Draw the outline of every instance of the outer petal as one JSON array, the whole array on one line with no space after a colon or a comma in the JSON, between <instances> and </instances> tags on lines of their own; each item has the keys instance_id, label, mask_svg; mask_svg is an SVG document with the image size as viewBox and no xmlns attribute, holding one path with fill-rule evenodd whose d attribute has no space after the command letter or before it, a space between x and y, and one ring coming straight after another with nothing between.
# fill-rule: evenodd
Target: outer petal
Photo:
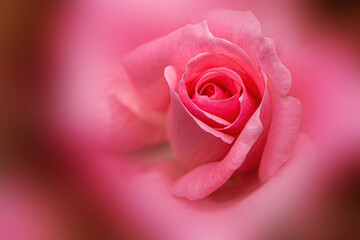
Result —
<instances>
[{"instance_id":1,"label":"outer petal","mask_svg":"<svg viewBox=\"0 0 360 240\"><path fill-rule=\"evenodd\" d=\"M282 64L278 56L272 39L264 37L261 33L261 25L254 15L249 11L241 12L230 10L213 11L206 16L210 30L215 36L224 38L236 44L250 54L253 58L267 74L270 80L270 85L278 95L286 95L290 88L291 82L291 78L289 70Z\"/></svg>"},{"instance_id":2,"label":"outer petal","mask_svg":"<svg viewBox=\"0 0 360 240\"><path fill-rule=\"evenodd\" d=\"M152 111L142 104L135 93L124 71L119 67L119 72L113 77L117 77L114 84L111 89L113 89L110 96L114 101L109 103L112 112L111 123L111 128L112 134L115 134L116 139L120 144L120 146L115 146L120 150L131 150L152 145L166 140L166 130L165 126L166 122L166 115Z\"/></svg>"},{"instance_id":3,"label":"outer petal","mask_svg":"<svg viewBox=\"0 0 360 240\"><path fill-rule=\"evenodd\" d=\"M260 136L263 130L263 126L259 116L264 102L262 103L250 119L238 137L230 151L222 161L206 164L194 169L179 179L175 184L173 188L173 192L176 196L185 197L191 200L201 199L207 196L216 190L228 181L228 180L234 173L237 169L239 169L244 162L248 154ZM266 90L264 95L269 94ZM265 95L264 99L268 99Z\"/></svg>"},{"instance_id":4,"label":"outer petal","mask_svg":"<svg viewBox=\"0 0 360 240\"><path fill-rule=\"evenodd\" d=\"M168 35L141 46L125 57L123 63L128 74L140 98L151 108L160 111L166 111L169 104L168 88L163 74L165 66L172 65L184 73L186 63L193 57L204 52L211 52L219 54L223 54L238 61L245 69L249 75L256 79L259 74L256 66L248 55L241 49L234 44L226 40L215 37L209 31L206 21L195 25L188 25Z\"/></svg>"},{"instance_id":5,"label":"outer petal","mask_svg":"<svg viewBox=\"0 0 360 240\"><path fill-rule=\"evenodd\" d=\"M165 114L158 114L146 108L138 99L128 79L126 73L117 59L108 55L100 43L100 40L91 38L91 34L84 30L79 30L81 23L69 24L67 29L61 29L56 33L56 40L53 51L54 75L57 79L49 92L49 99L54 99L54 107L50 108L51 122L55 122L55 129L59 129L57 134L76 144L90 144L94 146L115 146L117 150L124 151L132 150L161 142L166 140L165 119ZM50 129L52 135L54 130Z\"/></svg>"},{"instance_id":6,"label":"outer petal","mask_svg":"<svg viewBox=\"0 0 360 240\"><path fill-rule=\"evenodd\" d=\"M301 117L301 103L296 99L292 97L278 97L274 99L272 119L271 124L263 154L260 164L259 173L260 179L266 180L273 176L275 173L288 158L297 138Z\"/></svg>"},{"instance_id":7,"label":"outer petal","mask_svg":"<svg viewBox=\"0 0 360 240\"><path fill-rule=\"evenodd\" d=\"M188 239L192 240L205 239L215 240L258 239L264 239L267 230L282 223L281 221L284 216L298 216L299 210L304 211L305 203L314 198L318 190L316 185L317 169L312 142L305 135L300 135L289 160L283 167L272 179L262 185L255 191L250 179L242 178L235 180L230 184L207 198L197 201L190 201L172 196L170 190L174 180L184 172L176 165L176 161L167 160L163 162L151 163L146 167L138 169L135 163L148 162L148 158L157 159L164 156L156 149L143 154L137 154L132 157L112 158L90 155L91 159L87 159L81 164L87 164L86 173L82 166L79 170L83 177L89 179L84 186L90 190L88 194L104 200L102 207L115 217L117 221L114 225L119 226L125 226L136 234L137 239L155 239L159 240L172 239L177 240ZM125 163L129 164L131 171L122 167Z\"/></svg>"}]
</instances>

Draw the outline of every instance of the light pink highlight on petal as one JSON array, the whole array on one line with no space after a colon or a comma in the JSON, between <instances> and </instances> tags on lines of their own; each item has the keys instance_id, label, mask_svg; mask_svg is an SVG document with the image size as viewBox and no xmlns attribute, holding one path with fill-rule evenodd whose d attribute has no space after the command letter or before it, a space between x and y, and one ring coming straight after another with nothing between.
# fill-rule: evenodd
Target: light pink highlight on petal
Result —
<instances>
[{"instance_id":1,"label":"light pink highlight on petal","mask_svg":"<svg viewBox=\"0 0 360 240\"><path fill-rule=\"evenodd\" d=\"M146 107L139 99L127 77L126 73L120 65L113 76L110 77L114 79L109 89L108 104L111 117L111 131L114 136L115 134L115 140L120 143L117 149L121 151L130 151L149 146L165 141L167 139L166 135L166 115L161 113L156 112Z\"/></svg>"}]
</instances>

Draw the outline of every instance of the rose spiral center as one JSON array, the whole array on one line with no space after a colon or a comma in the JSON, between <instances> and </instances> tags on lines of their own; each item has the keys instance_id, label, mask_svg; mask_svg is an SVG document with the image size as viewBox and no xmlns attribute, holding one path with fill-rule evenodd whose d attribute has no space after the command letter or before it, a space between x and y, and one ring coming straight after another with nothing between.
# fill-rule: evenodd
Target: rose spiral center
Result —
<instances>
[{"instance_id":1,"label":"rose spiral center","mask_svg":"<svg viewBox=\"0 0 360 240\"><path fill-rule=\"evenodd\" d=\"M231 97L229 94L228 90L216 84L212 83L207 83L200 87L200 88L198 93L203 96L207 96L208 97L212 100L216 100L225 99Z\"/></svg>"}]
</instances>

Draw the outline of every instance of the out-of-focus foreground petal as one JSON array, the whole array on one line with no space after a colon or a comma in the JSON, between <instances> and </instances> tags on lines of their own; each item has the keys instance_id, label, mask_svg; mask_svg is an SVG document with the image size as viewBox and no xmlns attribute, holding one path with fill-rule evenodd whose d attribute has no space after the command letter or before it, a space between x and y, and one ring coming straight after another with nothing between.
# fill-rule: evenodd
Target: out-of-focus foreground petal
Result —
<instances>
[{"instance_id":1,"label":"out-of-focus foreground petal","mask_svg":"<svg viewBox=\"0 0 360 240\"><path fill-rule=\"evenodd\" d=\"M116 224L127 226L135 236L147 239L238 239L247 239L261 236L266 230L289 214L296 214L297 206L304 206L309 199L305 196L313 195L315 198L317 191L313 177L318 168L313 144L305 135L301 134L298 139L290 159L282 169L270 180L261 186L252 175L235 178L221 189L207 198L197 201L190 201L172 196L170 190L174 182L184 171L176 162L166 157L167 146L122 157L120 163L118 158L91 156L86 159L88 166L92 166L85 175L91 185L91 193L101 197L107 204L103 206L104 210L110 211L118 221ZM158 161L161 154L164 161ZM158 162L153 162L156 158ZM137 229L142 229L141 233Z\"/></svg>"}]
</instances>

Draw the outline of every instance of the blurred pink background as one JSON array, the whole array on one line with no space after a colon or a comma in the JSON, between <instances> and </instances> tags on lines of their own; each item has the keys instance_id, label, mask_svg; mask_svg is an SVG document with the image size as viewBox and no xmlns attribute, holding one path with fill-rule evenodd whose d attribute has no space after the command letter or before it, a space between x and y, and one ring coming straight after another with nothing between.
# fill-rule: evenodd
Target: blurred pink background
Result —
<instances>
[{"instance_id":1,"label":"blurred pink background","mask_svg":"<svg viewBox=\"0 0 360 240\"><path fill-rule=\"evenodd\" d=\"M111 223L111 219L98 208L95 199L89 199L83 192L81 179L74 179L69 168L67 159L71 159L72 151L59 146L55 141L50 141L43 127L42 112L47 111L43 104L46 93L46 61L43 49L49 44L46 40L53 22L56 20L60 9L64 6L76 9L76 2L34 0L36 1L14 0L0 3L0 155L0 239L9 240L45 239L49 240L62 239L129 239L125 230ZM193 15L195 11L223 7L238 9L246 9L246 5L237 1L192 1L192 8L188 8L189 1L158 1L144 0L138 3L119 1L118 9L112 9L114 15L108 15L109 19L117 17L131 21L134 27L129 29L126 21L120 22L118 27L123 30L118 51L125 53L142 43L163 35L187 23L179 21L185 16ZM314 222L300 226L289 226L273 230L274 240L289 239L360 239L360 184L359 169L352 169L343 181L334 186L334 190L328 201L314 218ZM303 25L308 27L307 31L317 34L325 34L335 41L339 41L353 52L357 59L360 60L360 6L357 1L314 0L316 1L287 1L290 7L296 8ZM263 3L268 11L280 11L275 8L282 1L276 0L277 4ZM148 25L155 22L157 31ZM165 7L172 11L162 11ZM256 4L250 1L249 7ZM89 9L93 1L89 0Z\"/></svg>"}]
</instances>

